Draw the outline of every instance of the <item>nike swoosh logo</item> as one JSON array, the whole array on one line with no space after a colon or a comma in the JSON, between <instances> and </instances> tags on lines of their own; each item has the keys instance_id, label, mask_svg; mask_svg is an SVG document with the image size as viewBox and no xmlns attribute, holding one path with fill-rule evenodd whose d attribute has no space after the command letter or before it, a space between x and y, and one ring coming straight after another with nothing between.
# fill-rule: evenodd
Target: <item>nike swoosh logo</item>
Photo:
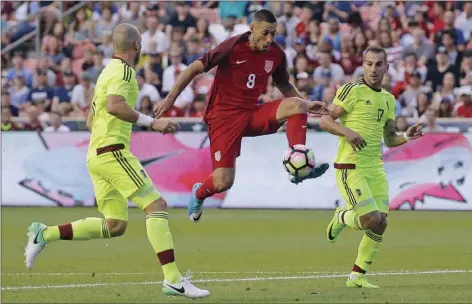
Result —
<instances>
[{"instance_id":1,"label":"nike swoosh logo","mask_svg":"<svg viewBox=\"0 0 472 304\"><path fill-rule=\"evenodd\" d=\"M184 292L185 294L185 288L182 286L181 288L177 288L172 286L168 284L166 284L167 286L173 289L178 292L183 294Z\"/></svg>"},{"instance_id":2,"label":"nike swoosh logo","mask_svg":"<svg viewBox=\"0 0 472 304\"><path fill-rule=\"evenodd\" d=\"M194 215L193 219L196 221L200 221L199 220L202 215L203 211L197 216L199 217L195 217Z\"/></svg>"},{"instance_id":3,"label":"nike swoosh logo","mask_svg":"<svg viewBox=\"0 0 472 304\"><path fill-rule=\"evenodd\" d=\"M363 286L356 283L354 283L357 287L361 288Z\"/></svg>"},{"instance_id":4,"label":"nike swoosh logo","mask_svg":"<svg viewBox=\"0 0 472 304\"><path fill-rule=\"evenodd\" d=\"M38 239L37 241L39 234L39 232L35 237L35 239L33 241L34 244L38 244Z\"/></svg>"},{"instance_id":5,"label":"nike swoosh logo","mask_svg":"<svg viewBox=\"0 0 472 304\"><path fill-rule=\"evenodd\" d=\"M180 153L180 151L175 151L177 152L171 152L157 157L151 158L150 159L140 160L142 166L145 167L155 162L158 162L171 157L175 155Z\"/></svg>"},{"instance_id":6,"label":"nike swoosh logo","mask_svg":"<svg viewBox=\"0 0 472 304\"><path fill-rule=\"evenodd\" d=\"M332 226L334 225L331 225L329 230L328 235L329 240L334 240L334 237L332 235Z\"/></svg>"},{"instance_id":7,"label":"nike swoosh logo","mask_svg":"<svg viewBox=\"0 0 472 304\"><path fill-rule=\"evenodd\" d=\"M243 63L247 61L248 60L240 61L239 60L235 62L237 63L235 64L239 64L238 65Z\"/></svg>"}]
</instances>

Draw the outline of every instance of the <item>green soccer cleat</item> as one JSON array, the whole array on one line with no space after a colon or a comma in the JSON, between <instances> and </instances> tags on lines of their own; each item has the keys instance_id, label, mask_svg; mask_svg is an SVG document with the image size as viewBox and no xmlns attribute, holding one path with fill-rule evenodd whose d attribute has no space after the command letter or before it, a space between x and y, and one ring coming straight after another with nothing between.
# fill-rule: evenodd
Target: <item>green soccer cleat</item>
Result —
<instances>
[{"instance_id":1,"label":"green soccer cleat","mask_svg":"<svg viewBox=\"0 0 472 304\"><path fill-rule=\"evenodd\" d=\"M364 274L361 274L352 279L351 276L347 279L346 283L346 287L351 288L379 288L379 286L374 285L368 282Z\"/></svg>"},{"instance_id":2,"label":"green soccer cleat","mask_svg":"<svg viewBox=\"0 0 472 304\"><path fill-rule=\"evenodd\" d=\"M333 218L329 224L327 228L327 238L329 242L334 243L335 243L338 237L344 229L346 225L340 222L339 219L339 214L340 212L345 210L346 209L342 207L338 207L335 211Z\"/></svg>"},{"instance_id":3,"label":"green soccer cleat","mask_svg":"<svg viewBox=\"0 0 472 304\"><path fill-rule=\"evenodd\" d=\"M25 248L25 263L28 269L32 269L35 259L39 253L46 247L46 242L43 237L43 233L47 226L41 223L35 222L28 227L28 232L27 234L28 238L28 242Z\"/></svg>"}]
</instances>

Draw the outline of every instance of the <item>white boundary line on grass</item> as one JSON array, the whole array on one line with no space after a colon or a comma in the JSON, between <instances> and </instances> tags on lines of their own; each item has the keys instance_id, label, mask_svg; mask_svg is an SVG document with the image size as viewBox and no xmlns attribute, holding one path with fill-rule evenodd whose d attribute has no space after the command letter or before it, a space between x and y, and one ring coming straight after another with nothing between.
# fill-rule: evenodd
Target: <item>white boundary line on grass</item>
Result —
<instances>
[{"instance_id":1,"label":"white boundary line on grass","mask_svg":"<svg viewBox=\"0 0 472 304\"><path fill-rule=\"evenodd\" d=\"M200 272L192 272L198 274L326 274L345 273L343 272L329 272L307 271L300 272L278 271L204 271ZM2 276L65 276L91 276L93 272L81 272L59 273L36 273L32 272L18 273L2 273ZM112 276L117 275L155 275L159 272L106 272L102 273L98 272L95 272L95 275L108 275Z\"/></svg>"},{"instance_id":2,"label":"white boundary line on grass","mask_svg":"<svg viewBox=\"0 0 472 304\"><path fill-rule=\"evenodd\" d=\"M107 286L118 286L141 285L149 285L162 284L162 281L146 281L142 282L128 282L106 283L71 284L55 285L41 285L19 286L6 286L1 289L3 291L46 289L80 288ZM328 274L313 275L299 276L282 276L256 277L234 278L221 278L201 279L193 280L191 281L197 283L206 282L230 282L253 281L278 280L289 280L312 279L333 278L344 277L348 274L333 273ZM428 271L412 271L390 272L371 273L370 276L383 276L422 275L435 274L458 273L472 273L472 270L430 270Z\"/></svg>"}]
</instances>

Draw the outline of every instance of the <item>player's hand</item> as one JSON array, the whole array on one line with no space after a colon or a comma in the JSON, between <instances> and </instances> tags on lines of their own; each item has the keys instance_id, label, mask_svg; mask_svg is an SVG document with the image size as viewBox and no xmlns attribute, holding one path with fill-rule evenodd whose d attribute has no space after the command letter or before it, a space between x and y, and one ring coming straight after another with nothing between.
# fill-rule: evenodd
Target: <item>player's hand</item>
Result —
<instances>
[{"instance_id":1,"label":"player's hand","mask_svg":"<svg viewBox=\"0 0 472 304\"><path fill-rule=\"evenodd\" d=\"M410 140L413 140L423 136L424 134L422 130L423 124L420 120L416 124L410 127L406 130L406 134Z\"/></svg>"},{"instance_id":2,"label":"player's hand","mask_svg":"<svg viewBox=\"0 0 472 304\"><path fill-rule=\"evenodd\" d=\"M153 130L161 132L163 134L172 134L180 130L180 126L177 122L167 119L154 119L151 125L151 127Z\"/></svg>"},{"instance_id":3,"label":"player's hand","mask_svg":"<svg viewBox=\"0 0 472 304\"><path fill-rule=\"evenodd\" d=\"M309 101L308 104L308 111L310 114L314 114L316 116L326 115L330 114L326 104L325 102L315 101Z\"/></svg>"},{"instance_id":4,"label":"player's hand","mask_svg":"<svg viewBox=\"0 0 472 304\"><path fill-rule=\"evenodd\" d=\"M358 150L360 150L367 146L367 145L366 141L362 138L362 136L355 132L349 129L346 135L345 136L347 140L350 144L355 152Z\"/></svg>"},{"instance_id":5,"label":"player's hand","mask_svg":"<svg viewBox=\"0 0 472 304\"><path fill-rule=\"evenodd\" d=\"M155 104L153 109L155 117L155 118L159 118L167 112L173 105L173 101L170 100L166 98L164 100L160 101Z\"/></svg>"}]
</instances>

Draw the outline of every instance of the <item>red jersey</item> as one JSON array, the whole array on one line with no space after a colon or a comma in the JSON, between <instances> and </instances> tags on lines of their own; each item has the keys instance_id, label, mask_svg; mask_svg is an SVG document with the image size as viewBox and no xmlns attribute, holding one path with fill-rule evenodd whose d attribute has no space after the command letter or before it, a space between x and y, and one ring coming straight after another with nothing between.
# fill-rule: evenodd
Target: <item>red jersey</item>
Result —
<instances>
[{"instance_id":1,"label":"red jersey","mask_svg":"<svg viewBox=\"0 0 472 304\"><path fill-rule=\"evenodd\" d=\"M223 116L233 116L239 112L245 112L255 110L258 100L262 92L266 90L269 77L272 76L274 82L278 85L285 85L289 83L289 74L287 70L286 57L284 52L277 43L273 42L265 52L258 52L250 50L248 38L251 32L249 32L230 38L224 41L215 48L207 53L200 60L204 63L206 73L217 65L216 74L210 92L204 118L206 122L211 119Z\"/></svg>"}]
</instances>

